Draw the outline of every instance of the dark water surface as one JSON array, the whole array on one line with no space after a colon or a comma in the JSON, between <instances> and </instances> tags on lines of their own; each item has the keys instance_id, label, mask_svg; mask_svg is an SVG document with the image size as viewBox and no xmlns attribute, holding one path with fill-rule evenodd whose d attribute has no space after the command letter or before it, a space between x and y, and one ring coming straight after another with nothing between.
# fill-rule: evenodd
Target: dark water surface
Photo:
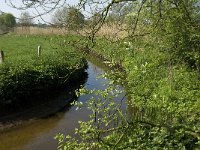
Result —
<instances>
[{"instance_id":1,"label":"dark water surface","mask_svg":"<svg viewBox=\"0 0 200 150\"><path fill-rule=\"evenodd\" d=\"M70 134L73 135L74 128L79 126L78 125L78 121L84 121L88 120L89 110L86 108L77 111L75 106L71 106L68 110L62 112L58 112L58 113L54 115L44 119L40 119L36 121L28 123L0 134L0 150L56 150L57 148L57 142L53 137L58 133ZM104 84L108 82L109 81L103 78L99 78L99 75L103 74L104 70L99 67L98 67L90 62L88 62L89 67L87 70L88 74L88 78L84 86L88 89L105 89ZM78 98L78 101L84 102L88 100L91 96L87 95L89 96L82 96Z\"/></svg>"}]
</instances>

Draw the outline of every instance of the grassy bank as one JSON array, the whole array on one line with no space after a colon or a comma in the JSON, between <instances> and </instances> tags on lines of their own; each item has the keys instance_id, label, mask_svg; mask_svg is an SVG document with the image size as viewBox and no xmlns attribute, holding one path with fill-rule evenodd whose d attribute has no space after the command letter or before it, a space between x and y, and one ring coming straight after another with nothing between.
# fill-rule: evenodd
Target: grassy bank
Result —
<instances>
[{"instance_id":1,"label":"grassy bank","mask_svg":"<svg viewBox=\"0 0 200 150\"><path fill-rule=\"evenodd\" d=\"M11 35L0 36L0 49L4 51L5 59L4 63L0 64L0 105L10 104L19 106L25 103L29 104L29 98L31 97L40 98L45 93L49 93L50 90L54 90L59 89L64 86L71 81L75 82L79 80L83 73L86 66L87 62L73 51L72 47L66 45L64 38L61 41L62 38L58 36L45 36L31 35L27 36ZM37 47L41 45L41 55L42 56L38 57L37 52Z\"/></svg>"}]
</instances>

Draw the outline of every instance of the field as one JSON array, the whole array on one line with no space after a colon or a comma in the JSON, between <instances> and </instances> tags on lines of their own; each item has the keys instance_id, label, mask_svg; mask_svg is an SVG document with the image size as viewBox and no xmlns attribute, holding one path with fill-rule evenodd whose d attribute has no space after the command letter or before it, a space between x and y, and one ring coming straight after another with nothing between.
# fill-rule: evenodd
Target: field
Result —
<instances>
[{"instance_id":1,"label":"field","mask_svg":"<svg viewBox=\"0 0 200 150\"><path fill-rule=\"evenodd\" d=\"M83 72L87 65L87 62L82 57L78 55L74 52L72 47L68 46L66 41L64 41L65 37L55 36L21 35L6 35L0 37L0 50L4 51L5 58L4 62L0 66L0 105L4 105L8 104L20 106L22 104L29 103L29 97L39 97L51 89L55 90L61 88L67 83L71 81L78 81ZM41 46L41 55L42 56L38 57L38 46ZM72 38L68 37L69 42Z\"/></svg>"}]
</instances>

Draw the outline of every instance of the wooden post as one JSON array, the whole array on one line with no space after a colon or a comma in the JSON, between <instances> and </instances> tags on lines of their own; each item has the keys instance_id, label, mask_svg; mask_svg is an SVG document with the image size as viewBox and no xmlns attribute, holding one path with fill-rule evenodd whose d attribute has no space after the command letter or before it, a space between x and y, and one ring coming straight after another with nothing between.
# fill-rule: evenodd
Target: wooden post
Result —
<instances>
[{"instance_id":1,"label":"wooden post","mask_svg":"<svg viewBox=\"0 0 200 150\"><path fill-rule=\"evenodd\" d=\"M41 55L41 46L38 46L38 57L42 56Z\"/></svg>"},{"instance_id":2,"label":"wooden post","mask_svg":"<svg viewBox=\"0 0 200 150\"><path fill-rule=\"evenodd\" d=\"M3 63L4 59L4 52L2 51L0 51L0 63Z\"/></svg>"}]
</instances>

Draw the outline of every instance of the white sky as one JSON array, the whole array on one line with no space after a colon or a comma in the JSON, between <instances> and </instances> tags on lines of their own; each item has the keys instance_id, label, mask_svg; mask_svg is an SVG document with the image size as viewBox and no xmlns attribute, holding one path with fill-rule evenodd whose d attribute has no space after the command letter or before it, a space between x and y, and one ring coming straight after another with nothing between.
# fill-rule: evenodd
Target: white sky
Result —
<instances>
[{"instance_id":1,"label":"white sky","mask_svg":"<svg viewBox=\"0 0 200 150\"><path fill-rule=\"evenodd\" d=\"M8 13L12 13L16 18L20 18L20 16L21 12L28 11L30 15L35 16L33 15L38 14L34 9L22 10L18 10L14 8L13 8L10 6L9 5L8 0L6 4L6 0L1 0L0 5L0 11ZM47 22L51 22L51 17L52 19L53 12L42 16L42 18L43 19L40 18L36 18L34 19L34 23L38 23L39 22L43 23L42 19ZM71 5L77 4L79 0L66 0L67 3ZM20 0L13 0L13 3L17 4L15 5L20 5ZM40 9L39 9L40 13L44 10Z\"/></svg>"}]
</instances>

